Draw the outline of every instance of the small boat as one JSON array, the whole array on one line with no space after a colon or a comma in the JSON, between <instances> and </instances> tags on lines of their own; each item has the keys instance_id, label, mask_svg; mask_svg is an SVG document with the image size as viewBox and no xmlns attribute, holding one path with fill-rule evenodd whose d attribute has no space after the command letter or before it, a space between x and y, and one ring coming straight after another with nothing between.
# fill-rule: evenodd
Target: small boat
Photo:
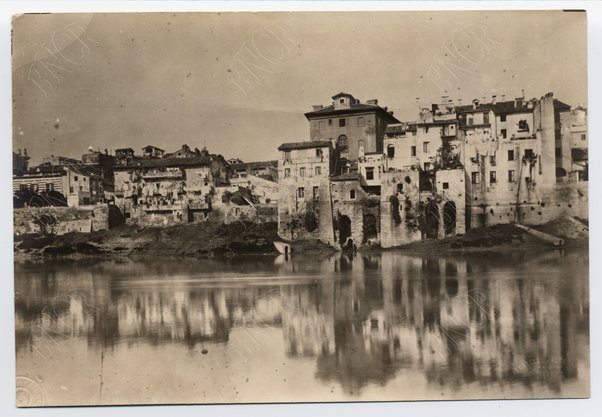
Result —
<instances>
[{"instance_id":1,"label":"small boat","mask_svg":"<svg viewBox=\"0 0 602 417\"><path fill-rule=\"evenodd\" d=\"M285 240L279 237L279 238L273 241L273 243L279 253L286 255L287 255L291 254L292 250L292 242L290 241Z\"/></svg>"}]
</instances>

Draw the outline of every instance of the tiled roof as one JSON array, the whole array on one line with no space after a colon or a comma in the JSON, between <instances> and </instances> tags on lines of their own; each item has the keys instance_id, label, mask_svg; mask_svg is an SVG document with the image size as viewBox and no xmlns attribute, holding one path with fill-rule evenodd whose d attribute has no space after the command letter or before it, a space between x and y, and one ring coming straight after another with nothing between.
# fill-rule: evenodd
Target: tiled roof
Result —
<instances>
[{"instance_id":1,"label":"tiled roof","mask_svg":"<svg viewBox=\"0 0 602 417\"><path fill-rule=\"evenodd\" d=\"M268 168L278 168L278 160L272 160L270 161L247 162L231 164L228 167L232 170L238 170L251 168L252 169L267 167Z\"/></svg>"},{"instance_id":2,"label":"tiled roof","mask_svg":"<svg viewBox=\"0 0 602 417\"><path fill-rule=\"evenodd\" d=\"M525 100L523 104L517 107L515 101L508 101L492 103L479 103L475 109L472 104L468 105L456 106L455 109L457 114L479 112L492 110L496 114L501 114L522 113L531 112L533 109L533 107L530 108L526 105L529 100Z\"/></svg>"},{"instance_id":3,"label":"tiled roof","mask_svg":"<svg viewBox=\"0 0 602 417\"><path fill-rule=\"evenodd\" d=\"M298 142L284 143L278 147L278 150L281 151L291 150L304 149L327 147L331 146L331 141L305 141L303 142Z\"/></svg>"},{"instance_id":4,"label":"tiled roof","mask_svg":"<svg viewBox=\"0 0 602 417\"><path fill-rule=\"evenodd\" d=\"M389 120L390 123L400 123L394 116L390 114L383 108L378 105L360 103L358 104L353 104L347 108L335 109L333 105L326 106L320 109L305 113L306 118L310 119L308 118L323 116L334 116L344 114L365 112L369 111L374 112L378 112L384 117Z\"/></svg>"},{"instance_id":5,"label":"tiled roof","mask_svg":"<svg viewBox=\"0 0 602 417\"><path fill-rule=\"evenodd\" d=\"M352 181L359 180L360 176L358 172L357 171L353 171L348 173L342 174L332 177L331 178L332 181Z\"/></svg>"},{"instance_id":6,"label":"tiled roof","mask_svg":"<svg viewBox=\"0 0 602 417\"><path fill-rule=\"evenodd\" d=\"M385 134L400 134L400 133L416 131L416 124L414 123L399 123L395 124L389 124L385 130Z\"/></svg>"},{"instance_id":7,"label":"tiled roof","mask_svg":"<svg viewBox=\"0 0 602 417\"><path fill-rule=\"evenodd\" d=\"M121 170L135 168L139 167L148 168L173 167L207 166L212 162L213 158L210 156L199 156L192 158L159 158L155 159L145 158L136 158L129 161L124 165L118 165L113 168L116 170Z\"/></svg>"}]
</instances>

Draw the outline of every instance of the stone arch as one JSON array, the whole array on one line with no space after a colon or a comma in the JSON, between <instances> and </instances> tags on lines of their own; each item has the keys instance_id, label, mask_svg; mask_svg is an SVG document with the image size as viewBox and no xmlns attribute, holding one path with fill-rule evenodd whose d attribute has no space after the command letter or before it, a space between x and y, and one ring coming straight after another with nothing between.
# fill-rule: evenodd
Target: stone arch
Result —
<instances>
[{"instance_id":1,"label":"stone arch","mask_svg":"<svg viewBox=\"0 0 602 417\"><path fill-rule=\"evenodd\" d=\"M349 217L345 215L340 215L338 219L339 242L342 245L344 245L346 241L351 235L351 221Z\"/></svg>"},{"instance_id":2,"label":"stone arch","mask_svg":"<svg viewBox=\"0 0 602 417\"><path fill-rule=\"evenodd\" d=\"M456 205L454 201L449 201L444 204L443 210L443 214L444 230L446 236L455 234L456 229L457 217Z\"/></svg>"},{"instance_id":3,"label":"stone arch","mask_svg":"<svg viewBox=\"0 0 602 417\"><path fill-rule=\"evenodd\" d=\"M425 209L425 227L424 234L426 238L438 238L439 216L439 211L438 206L434 200L430 199L427 203Z\"/></svg>"},{"instance_id":4,"label":"stone arch","mask_svg":"<svg viewBox=\"0 0 602 417\"><path fill-rule=\"evenodd\" d=\"M374 214L369 213L364 215L363 220L363 243L365 243L369 240L378 238L377 218Z\"/></svg>"}]
</instances>

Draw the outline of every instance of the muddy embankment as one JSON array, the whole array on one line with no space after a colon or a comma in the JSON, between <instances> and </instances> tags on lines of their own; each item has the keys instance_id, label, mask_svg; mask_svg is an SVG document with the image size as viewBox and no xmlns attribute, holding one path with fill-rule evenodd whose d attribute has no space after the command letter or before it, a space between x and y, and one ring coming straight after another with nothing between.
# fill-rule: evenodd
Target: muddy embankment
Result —
<instances>
[{"instance_id":1,"label":"muddy embankment","mask_svg":"<svg viewBox=\"0 0 602 417\"><path fill-rule=\"evenodd\" d=\"M34 234L15 236L15 255L27 257L35 256L50 257L104 256L108 257L121 256L191 256L203 258L241 254L267 254L276 253L272 242L277 236L277 223L258 224L238 222L227 225L213 222L200 222L163 227L143 227L131 225L122 225L116 228L88 233L70 233L58 236Z\"/></svg>"},{"instance_id":2,"label":"muddy embankment","mask_svg":"<svg viewBox=\"0 0 602 417\"><path fill-rule=\"evenodd\" d=\"M131 225L123 225L114 229L87 233L70 233L58 236L52 235L30 234L14 237L15 258L46 257L133 257L180 256L204 258L256 254L277 255L272 243L277 237L277 226L276 222L259 224L238 222L227 225L210 221L164 227L143 227ZM389 250L402 250L410 252L461 252L542 250L553 247L548 243L540 240L512 224L472 229L464 235L438 240L425 240ZM566 247L588 246L588 232L587 221L569 218L556 220L545 225L532 228L564 239ZM294 251L308 253L328 253L336 251L325 244L315 241L295 242ZM360 249L369 251L382 250L378 247Z\"/></svg>"}]
</instances>

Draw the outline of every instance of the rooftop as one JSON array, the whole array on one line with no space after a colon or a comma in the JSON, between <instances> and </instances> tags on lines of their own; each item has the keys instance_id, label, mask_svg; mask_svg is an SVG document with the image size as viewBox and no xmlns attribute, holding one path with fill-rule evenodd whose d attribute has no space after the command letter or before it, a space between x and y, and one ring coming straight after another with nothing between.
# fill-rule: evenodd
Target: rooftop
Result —
<instances>
[{"instance_id":1,"label":"rooftop","mask_svg":"<svg viewBox=\"0 0 602 417\"><path fill-rule=\"evenodd\" d=\"M360 175L357 171L353 171L351 172L331 177L332 182L333 181L352 181L359 180L360 176Z\"/></svg>"},{"instance_id":2,"label":"rooftop","mask_svg":"<svg viewBox=\"0 0 602 417\"><path fill-rule=\"evenodd\" d=\"M127 162L127 164L122 165L118 165L113 168L116 170L121 170L138 167L147 168L185 167L206 166L213 162L213 157L209 156L197 156L199 157L187 158L163 158L159 159L137 158L133 159Z\"/></svg>"},{"instance_id":3,"label":"rooftop","mask_svg":"<svg viewBox=\"0 0 602 417\"><path fill-rule=\"evenodd\" d=\"M285 143L281 144L278 148L279 151L295 150L300 149L309 149L314 148L331 147L331 141L305 141L303 142L295 142Z\"/></svg>"}]
</instances>

